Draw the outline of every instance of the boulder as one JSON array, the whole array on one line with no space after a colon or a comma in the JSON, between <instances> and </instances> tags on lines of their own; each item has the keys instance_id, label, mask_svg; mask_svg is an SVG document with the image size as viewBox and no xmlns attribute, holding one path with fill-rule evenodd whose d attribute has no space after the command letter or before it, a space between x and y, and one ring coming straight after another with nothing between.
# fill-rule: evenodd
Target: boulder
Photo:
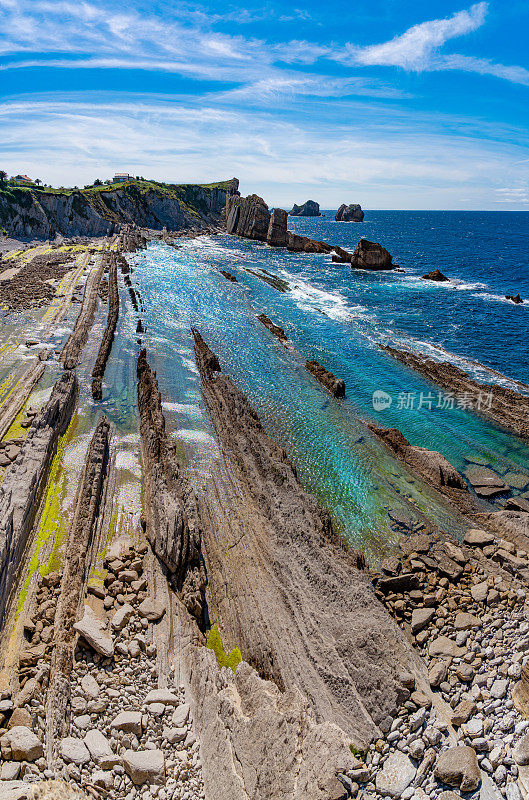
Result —
<instances>
[{"instance_id":1,"label":"boulder","mask_svg":"<svg viewBox=\"0 0 529 800\"><path fill-rule=\"evenodd\" d=\"M33 724L32 717L30 713L27 709L23 708L15 708L7 724L7 728L10 729L14 727L21 726L31 729Z\"/></svg>"},{"instance_id":2,"label":"boulder","mask_svg":"<svg viewBox=\"0 0 529 800\"><path fill-rule=\"evenodd\" d=\"M123 711L116 716L111 723L110 728L117 730L121 730L127 732L131 732L140 737L142 730L142 714L138 711Z\"/></svg>"},{"instance_id":3,"label":"boulder","mask_svg":"<svg viewBox=\"0 0 529 800\"><path fill-rule=\"evenodd\" d=\"M89 674L83 676L81 683L81 687L86 696L92 699L98 698L99 694L99 686L97 682L93 676Z\"/></svg>"},{"instance_id":4,"label":"boulder","mask_svg":"<svg viewBox=\"0 0 529 800\"><path fill-rule=\"evenodd\" d=\"M187 721L189 716L190 710L189 704L185 703L178 706L173 713L172 718L172 724L176 727L182 727Z\"/></svg>"},{"instance_id":5,"label":"boulder","mask_svg":"<svg viewBox=\"0 0 529 800\"><path fill-rule=\"evenodd\" d=\"M479 618L467 612L457 612L454 622L455 629L459 631L463 630L467 630L473 627L477 627L481 625L481 622Z\"/></svg>"},{"instance_id":6,"label":"boulder","mask_svg":"<svg viewBox=\"0 0 529 800\"><path fill-rule=\"evenodd\" d=\"M127 773L135 785L141 785L145 783L156 784L160 784L164 782L165 776L165 764L163 751L154 749L141 751L126 750L123 754L123 764Z\"/></svg>"},{"instance_id":7,"label":"boulder","mask_svg":"<svg viewBox=\"0 0 529 800\"><path fill-rule=\"evenodd\" d=\"M481 775L475 750L469 746L456 746L442 752L439 757L434 770L434 774L437 779L449 785L459 787L462 792L472 791L478 788L481 780Z\"/></svg>"},{"instance_id":8,"label":"boulder","mask_svg":"<svg viewBox=\"0 0 529 800\"><path fill-rule=\"evenodd\" d=\"M149 621L155 622L161 619L165 612L165 606L159 601L152 600L151 598L147 598L138 606L138 611L140 615Z\"/></svg>"},{"instance_id":9,"label":"boulder","mask_svg":"<svg viewBox=\"0 0 529 800\"><path fill-rule=\"evenodd\" d=\"M22 726L15 726L0 738L0 745L3 758L18 761L34 761L43 756L43 745L36 735L27 727Z\"/></svg>"},{"instance_id":10,"label":"boulder","mask_svg":"<svg viewBox=\"0 0 529 800\"><path fill-rule=\"evenodd\" d=\"M112 657L114 653L114 646L112 640L106 633L104 624L97 618L95 614L89 606L85 605L83 618L74 624L74 628L91 647L97 652L106 657Z\"/></svg>"},{"instance_id":11,"label":"boulder","mask_svg":"<svg viewBox=\"0 0 529 800\"><path fill-rule=\"evenodd\" d=\"M303 204L299 206L295 204L289 213L292 216L315 217L321 216L319 204L316 201L308 200Z\"/></svg>"},{"instance_id":12,"label":"boulder","mask_svg":"<svg viewBox=\"0 0 529 800\"><path fill-rule=\"evenodd\" d=\"M418 608L413 610L411 621L411 629L413 634L416 634L426 627L435 615L435 609L431 608Z\"/></svg>"},{"instance_id":13,"label":"boulder","mask_svg":"<svg viewBox=\"0 0 529 800\"><path fill-rule=\"evenodd\" d=\"M408 757L403 753L395 750L387 759L384 763L382 769L377 772L375 784L377 791L381 795L395 798L399 798L407 787L411 784L415 777L417 771Z\"/></svg>"},{"instance_id":14,"label":"boulder","mask_svg":"<svg viewBox=\"0 0 529 800\"><path fill-rule=\"evenodd\" d=\"M439 269L434 270L422 276L422 279L429 280L437 282L446 282L450 279L444 275Z\"/></svg>"},{"instance_id":15,"label":"boulder","mask_svg":"<svg viewBox=\"0 0 529 800\"><path fill-rule=\"evenodd\" d=\"M68 737L61 741L59 750L62 758L66 763L72 763L78 766L82 766L90 761L90 753L86 746L80 738Z\"/></svg>"},{"instance_id":16,"label":"boulder","mask_svg":"<svg viewBox=\"0 0 529 800\"><path fill-rule=\"evenodd\" d=\"M267 236L267 241L270 246L287 246L288 244L289 237L287 229L287 212L279 208L274 208L271 213Z\"/></svg>"},{"instance_id":17,"label":"boulder","mask_svg":"<svg viewBox=\"0 0 529 800\"><path fill-rule=\"evenodd\" d=\"M111 620L111 628L115 631L121 631L129 621L134 611L133 607L129 603L125 603L116 611Z\"/></svg>"},{"instance_id":18,"label":"boulder","mask_svg":"<svg viewBox=\"0 0 529 800\"><path fill-rule=\"evenodd\" d=\"M464 539L464 543L471 546L483 547L494 542L494 535L481 529L469 529L465 534Z\"/></svg>"},{"instance_id":19,"label":"boulder","mask_svg":"<svg viewBox=\"0 0 529 800\"><path fill-rule=\"evenodd\" d=\"M476 602L484 602L486 601L489 588L487 582L481 582L476 584L471 587L471 593L472 599Z\"/></svg>"},{"instance_id":20,"label":"boulder","mask_svg":"<svg viewBox=\"0 0 529 800\"><path fill-rule=\"evenodd\" d=\"M154 689L149 692L145 698L144 702L145 704L156 703L160 703L171 706L180 706L180 699L172 692L168 689Z\"/></svg>"},{"instance_id":21,"label":"boulder","mask_svg":"<svg viewBox=\"0 0 529 800\"><path fill-rule=\"evenodd\" d=\"M114 754L106 737L98 729L92 729L87 731L83 741L89 752L92 759L96 765L102 769L111 769L115 766L121 763L121 758Z\"/></svg>"},{"instance_id":22,"label":"boulder","mask_svg":"<svg viewBox=\"0 0 529 800\"><path fill-rule=\"evenodd\" d=\"M513 757L516 763L520 766L529 766L529 734L526 734L520 738L513 750Z\"/></svg>"},{"instance_id":23,"label":"boulder","mask_svg":"<svg viewBox=\"0 0 529 800\"><path fill-rule=\"evenodd\" d=\"M359 204L342 204L335 215L335 221L343 221L347 222L351 221L358 222L362 222L364 218L364 212Z\"/></svg>"},{"instance_id":24,"label":"boulder","mask_svg":"<svg viewBox=\"0 0 529 800\"><path fill-rule=\"evenodd\" d=\"M394 268L391 254L381 245L362 238L358 243L352 257L351 263L353 268L372 270L388 270Z\"/></svg>"},{"instance_id":25,"label":"boulder","mask_svg":"<svg viewBox=\"0 0 529 800\"><path fill-rule=\"evenodd\" d=\"M429 646L429 655L432 657L438 656L443 657L461 657L466 652L466 648L457 646L454 641L443 635L441 635L432 641Z\"/></svg>"}]
</instances>

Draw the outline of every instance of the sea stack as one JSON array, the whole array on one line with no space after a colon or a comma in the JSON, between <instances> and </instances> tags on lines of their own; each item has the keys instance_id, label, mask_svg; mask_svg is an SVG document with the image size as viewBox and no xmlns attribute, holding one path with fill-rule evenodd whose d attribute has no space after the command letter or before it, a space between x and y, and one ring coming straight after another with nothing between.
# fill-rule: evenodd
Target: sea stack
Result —
<instances>
[{"instance_id":1,"label":"sea stack","mask_svg":"<svg viewBox=\"0 0 529 800\"><path fill-rule=\"evenodd\" d=\"M267 242L272 246L276 246L287 247L289 239L287 228L287 213L285 210L278 208L274 208L271 213L267 236Z\"/></svg>"},{"instance_id":2,"label":"sea stack","mask_svg":"<svg viewBox=\"0 0 529 800\"><path fill-rule=\"evenodd\" d=\"M362 222L364 218L364 212L359 204L349 204L351 205L342 204L338 210L335 217L335 221L343 221L347 222L351 221L356 222Z\"/></svg>"},{"instance_id":3,"label":"sea stack","mask_svg":"<svg viewBox=\"0 0 529 800\"><path fill-rule=\"evenodd\" d=\"M391 255L387 250L378 243L371 242L365 239L361 239L358 243L352 257L351 263L353 268L373 270L386 270L393 269L395 265L393 264Z\"/></svg>"},{"instance_id":4,"label":"sea stack","mask_svg":"<svg viewBox=\"0 0 529 800\"><path fill-rule=\"evenodd\" d=\"M309 200L300 206L295 204L290 212L289 212L291 216L316 217L321 216L319 204L316 201Z\"/></svg>"}]
</instances>

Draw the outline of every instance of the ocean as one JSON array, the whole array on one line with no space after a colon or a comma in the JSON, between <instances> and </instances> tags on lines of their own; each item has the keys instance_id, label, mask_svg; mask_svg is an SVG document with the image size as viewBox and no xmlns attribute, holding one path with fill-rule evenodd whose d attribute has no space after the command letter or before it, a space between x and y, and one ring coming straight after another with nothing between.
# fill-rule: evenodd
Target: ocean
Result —
<instances>
[{"instance_id":1,"label":"ocean","mask_svg":"<svg viewBox=\"0 0 529 800\"><path fill-rule=\"evenodd\" d=\"M386 343L422 351L441 360L451 360L492 384L505 380L496 373L524 382L529 381L529 303L515 307L503 295L519 293L529 299L528 255L529 213L367 211L364 223L335 223L332 211L319 218L289 218L290 230L352 250L362 237L385 245L404 272L365 272L331 262L330 256L299 254L224 235L182 241L177 249L155 242L137 256L134 275L145 306L143 343L158 374L170 430L183 446L190 462L206 480L216 456L215 443L202 403L189 328L195 325L218 356L223 369L247 395L269 433L282 445L297 468L302 482L331 513L337 527L350 542L380 556L402 531L394 519L408 520L408 529L421 530L426 522L461 534L465 523L393 460L367 432L366 421L399 428L411 443L441 452L460 472L475 464L489 465L499 474L527 474L527 485L515 491L524 496L529 489L529 446L479 417L467 407L478 400L471 397L447 407L437 389L384 353L378 345ZM336 401L307 373L304 363L313 357L346 383L346 400ZM291 343L287 349L256 320L263 312L284 329ZM452 280L447 285L421 280L421 275L438 268ZM138 348L126 313L121 320L123 340ZM269 283L273 275L289 284L283 293ZM238 282L230 283L220 273L221 268L234 274ZM376 404L373 395L392 398L390 403Z\"/></svg>"}]
</instances>

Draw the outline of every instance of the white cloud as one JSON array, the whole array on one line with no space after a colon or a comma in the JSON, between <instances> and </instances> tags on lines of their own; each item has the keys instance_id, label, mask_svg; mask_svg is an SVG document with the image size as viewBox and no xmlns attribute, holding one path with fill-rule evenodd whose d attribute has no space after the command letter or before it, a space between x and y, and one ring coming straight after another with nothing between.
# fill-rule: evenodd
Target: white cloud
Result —
<instances>
[{"instance_id":1,"label":"white cloud","mask_svg":"<svg viewBox=\"0 0 529 800\"><path fill-rule=\"evenodd\" d=\"M356 62L366 65L376 65L399 66L409 70L421 70L429 68L433 54L450 39L464 35L477 30L484 22L488 6L487 2L480 2L471 6L470 9L458 12L447 18L428 21L415 25L404 33L385 43L359 48L351 47L350 52Z\"/></svg>"},{"instance_id":2,"label":"white cloud","mask_svg":"<svg viewBox=\"0 0 529 800\"><path fill-rule=\"evenodd\" d=\"M453 131L445 135L432 131L429 120L417 117L411 125L408 117L392 114L392 126L383 115L374 123L369 104L349 104L347 116L341 121L316 109L311 116L295 123L275 113L218 108L184 98L157 99L141 96L89 96L83 102L59 96L0 104L2 133L0 160L4 168L12 174L23 171L55 184L84 183L121 169L163 180L178 181L208 181L237 175L243 179L243 191L256 191L273 204L288 206L302 197L314 195L324 207L334 207L345 200L361 202L368 207L457 207L463 184L467 201L462 207L518 207L525 202L523 194L498 193L494 200L494 189L506 187L505 181L529 181L529 164L519 165L522 148L484 140Z\"/></svg>"}]
</instances>

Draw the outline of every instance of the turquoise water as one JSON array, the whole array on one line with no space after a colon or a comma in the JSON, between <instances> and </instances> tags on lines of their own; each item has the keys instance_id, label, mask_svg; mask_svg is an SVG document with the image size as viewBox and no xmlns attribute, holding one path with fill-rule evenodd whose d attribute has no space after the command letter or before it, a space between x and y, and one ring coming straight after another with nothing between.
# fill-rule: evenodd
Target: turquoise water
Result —
<instances>
[{"instance_id":1,"label":"turquoise water","mask_svg":"<svg viewBox=\"0 0 529 800\"><path fill-rule=\"evenodd\" d=\"M412 443L440 451L461 471L473 462L490 464L498 473L529 471L529 447L464 410L417 409L398 409L398 393L432 393L433 388L379 350L379 341L412 341L413 333L389 322L387 302L375 302L373 295L394 297L395 275L353 274L322 256L295 255L263 245L222 235L184 242L179 250L157 243L138 255L134 280L139 285L144 303L145 347L158 375L169 423L193 460L204 469L216 452L201 399L189 328L194 324L219 356L223 368L250 399L270 434L285 448L298 469L302 481L331 512L342 532L354 543L379 553L402 529L390 518L395 516L415 530L438 525L459 534L465 524L423 485L405 472L365 430L365 419L399 427ZM305 359L314 357L346 382L348 396L341 402L331 397L305 372ZM285 348L255 318L263 311L286 330L293 347ZM287 280L292 290L281 293L246 270L266 270ZM372 406L373 391L383 390L396 398L390 409L377 413ZM231 284L219 273L224 268L237 276L239 284ZM326 239L344 244L344 234ZM479 352L464 352L465 356L478 358ZM370 295L372 307L367 309L365 295ZM402 299L411 318L409 299ZM348 225L347 235L355 235Z\"/></svg>"}]
</instances>

